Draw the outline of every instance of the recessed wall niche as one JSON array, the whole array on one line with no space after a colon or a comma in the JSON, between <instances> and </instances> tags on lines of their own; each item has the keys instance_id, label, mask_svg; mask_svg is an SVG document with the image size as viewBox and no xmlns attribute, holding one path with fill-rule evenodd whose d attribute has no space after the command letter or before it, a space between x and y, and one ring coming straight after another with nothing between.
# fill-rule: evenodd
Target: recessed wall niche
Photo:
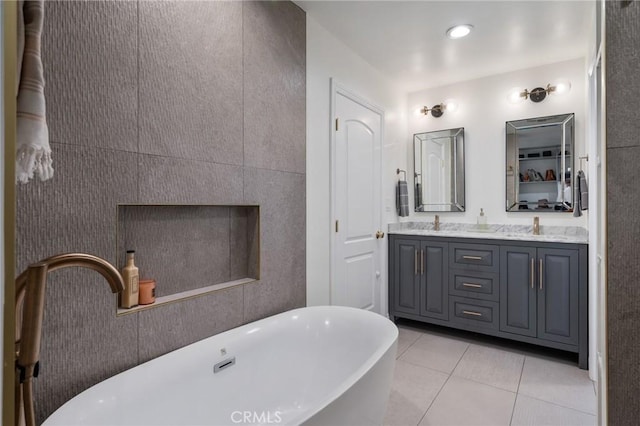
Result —
<instances>
[{"instance_id":1,"label":"recessed wall niche","mask_svg":"<svg viewBox=\"0 0 640 426\"><path fill-rule=\"evenodd\" d=\"M127 204L117 206L117 265L120 271L125 266L126 250L135 250L135 263L139 270L140 279L154 279L156 283L156 303L149 305L142 305L129 309L118 309L118 315L137 311L257 280L260 275L260 249L259 206L253 205L232 206L204 205L135 205Z\"/></svg>"}]
</instances>

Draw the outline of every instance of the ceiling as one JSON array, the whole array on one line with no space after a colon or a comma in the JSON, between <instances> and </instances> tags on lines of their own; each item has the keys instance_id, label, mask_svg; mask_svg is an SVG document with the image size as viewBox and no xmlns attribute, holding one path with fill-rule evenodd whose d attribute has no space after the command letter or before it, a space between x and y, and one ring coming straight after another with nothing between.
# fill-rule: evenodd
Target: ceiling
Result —
<instances>
[{"instance_id":1,"label":"ceiling","mask_svg":"<svg viewBox=\"0 0 640 426\"><path fill-rule=\"evenodd\" d=\"M585 56L594 2L590 1L345 1L302 1L295 1L310 16L369 63L406 91L413 91L561 61ZM445 34L447 29L458 24L471 24L475 28L469 36L456 40L448 39Z\"/></svg>"}]
</instances>

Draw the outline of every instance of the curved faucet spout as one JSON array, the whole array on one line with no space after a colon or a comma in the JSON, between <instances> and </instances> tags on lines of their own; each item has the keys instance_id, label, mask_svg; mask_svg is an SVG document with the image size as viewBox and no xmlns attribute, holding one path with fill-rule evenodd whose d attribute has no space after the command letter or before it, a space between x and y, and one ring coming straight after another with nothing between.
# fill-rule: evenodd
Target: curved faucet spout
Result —
<instances>
[{"instance_id":1,"label":"curved faucet spout","mask_svg":"<svg viewBox=\"0 0 640 426\"><path fill-rule=\"evenodd\" d=\"M67 253L65 254L55 255L36 263L47 265L47 272L51 272L68 267L83 267L95 270L101 274L106 279L110 286L113 293L118 293L124 290L124 283L121 274L115 267L105 260L97 256L83 253ZM28 273L28 269L20 274L16 279L16 298L23 294L27 280Z\"/></svg>"},{"instance_id":2,"label":"curved faucet spout","mask_svg":"<svg viewBox=\"0 0 640 426\"><path fill-rule=\"evenodd\" d=\"M124 283L121 275L115 267L105 260L93 255L81 253L67 253L53 256L31 265L16 278L16 401L16 419L19 425L24 420L27 426L35 425L35 418L32 391L32 379L37 376L40 347L47 273L70 267L82 267L94 270L102 275L108 282L113 293L118 293L124 290Z\"/></svg>"}]
</instances>

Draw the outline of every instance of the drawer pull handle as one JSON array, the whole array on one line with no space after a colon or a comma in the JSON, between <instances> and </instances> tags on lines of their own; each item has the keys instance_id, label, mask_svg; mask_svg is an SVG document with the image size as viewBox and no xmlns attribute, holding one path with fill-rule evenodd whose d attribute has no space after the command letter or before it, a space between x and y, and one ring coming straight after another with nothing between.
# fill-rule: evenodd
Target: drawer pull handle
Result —
<instances>
[{"instance_id":1,"label":"drawer pull handle","mask_svg":"<svg viewBox=\"0 0 640 426\"><path fill-rule=\"evenodd\" d=\"M463 314L477 316L482 316L482 313L472 311L462 310Z\"/></svg>"},{"instance_id":2,"label":"drawer pull handle","mask_svg":"<svg viewBox=\"0 0 640 426\"><path fill-rule=\"evenodd\" d=\"M464 283L462 284L464 287L481 288L482 288L482 285L469 283Z\"/></svg>"},{"instance_id":3,"label":"drawer pull handle","mask_svg":"<svg viewBox=\"0 0 640 426\"><path fill-rule=\"evenodd\" d=\"M479 256L473 256L463 255L463 259L472 260L482 260L483 258Z\"/></svg>"},{"instance_id":4,"label":"drawer pull handle","mask_svg":"<svg viewBox=\"0 0 640 426\"><path fill-rule=\"evenodd\" d=\"M415 256L414 269L415 275L418 275L418 250L416 249L414 250Z\"/></svg>"}]
</instances>

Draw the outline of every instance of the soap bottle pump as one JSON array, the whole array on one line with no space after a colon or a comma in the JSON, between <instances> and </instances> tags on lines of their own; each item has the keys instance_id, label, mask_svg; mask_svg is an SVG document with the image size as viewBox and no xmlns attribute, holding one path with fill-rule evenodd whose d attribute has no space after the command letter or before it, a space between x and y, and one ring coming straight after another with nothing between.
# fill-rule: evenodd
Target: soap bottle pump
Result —
<instances>
[{"instance_id":1,"label":"soap bottle pump","mask_svg":"<svg viewBox=\"0 0 640 426\"><path fill-rule=\"evenodd\" d=\"M131 308L139 304L139 273L137 268L134 263L134 258L135 250L128 250L126 256L126 265L123 270L122 274L125 287L120 296L120 308Z\"/></svg>"},{"instance_id":2,"label":"soap bottle pump","mask_svg":"<svg viewBox=\"0 0 640 426\"><path fill-rule=\"evenodd\" d=\"M487 218L482 208L481 207L480 213L477 219L477 223L480 228L486 228L487 226Z\"/></svg>"}]
</instances>

